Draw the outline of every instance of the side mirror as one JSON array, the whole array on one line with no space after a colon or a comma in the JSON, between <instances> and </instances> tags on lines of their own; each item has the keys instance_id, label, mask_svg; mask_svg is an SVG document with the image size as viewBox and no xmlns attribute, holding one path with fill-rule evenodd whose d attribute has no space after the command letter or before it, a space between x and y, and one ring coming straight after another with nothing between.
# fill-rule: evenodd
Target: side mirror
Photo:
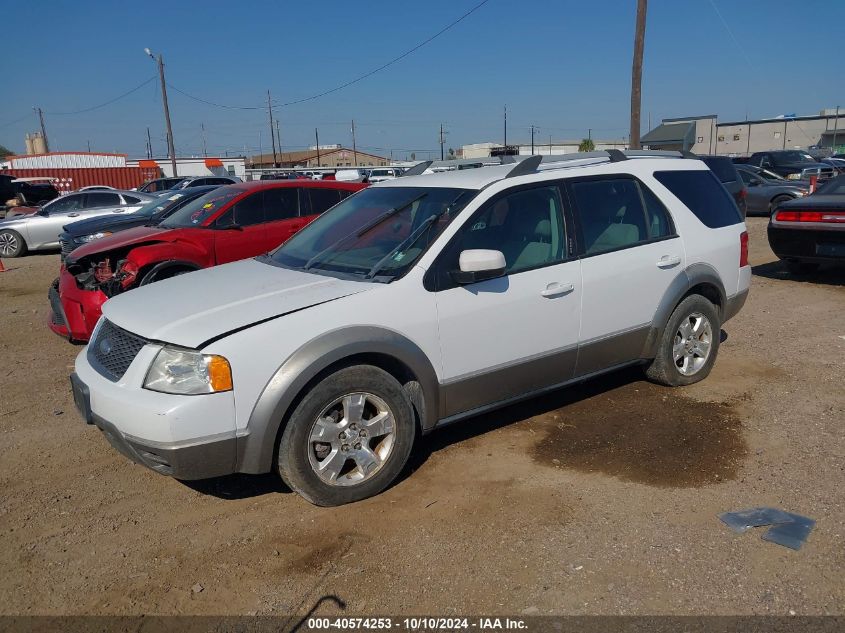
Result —
<instances>
[{"instance_id":1,"label":"side mirror","mask_svg":"<svg viewBox=\"0 0 845 633\"><path fill-rule=\"evenodd\" d=\"M478 282L499 277L505 273L506 261L502 252L497 250L477 249L461 251L459 258L459 270L449 272L456 283L464 285Z\"/></svg>"}]
</instances>

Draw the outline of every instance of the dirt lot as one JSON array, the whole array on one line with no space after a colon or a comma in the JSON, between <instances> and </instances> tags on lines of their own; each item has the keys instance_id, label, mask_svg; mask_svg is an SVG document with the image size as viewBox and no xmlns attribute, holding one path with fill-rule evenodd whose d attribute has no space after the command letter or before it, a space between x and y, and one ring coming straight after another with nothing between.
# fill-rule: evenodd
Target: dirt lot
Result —
<instances>
[{"instance_id":1,"label":"dirt lot","mask_svg":"<svg viewBox=\"0 0 845 633\"><path fill-rule=\"evenodd\" d=\"M344 600L347 614L702 614L842 614L845 610L845 440L842 433L845 420L845 273L830 270L801 280L783 273L767 246L764 219L750 219L754 286L745 310L724 328L727 335L713 374L704 383L681 390L659 389L630 370L459 425L423 439L407 477L379 497L339 509L317 509L285 490L276 477L230 477L189 486L133 465L112 449L96 429L83 424L73 408L67 377L78 349L48 332L46 291L58 268L57 254L4 261L10 272L0 273L0 570L0 614L224 614L305 612L328 594ZM760 540L759 531L736 536L717 520L716 513L767 504L814 517L818 522L805 547L797 552ZM341 613L335 600L323 600L320 613Z\"/></svg>"}]
</instances>

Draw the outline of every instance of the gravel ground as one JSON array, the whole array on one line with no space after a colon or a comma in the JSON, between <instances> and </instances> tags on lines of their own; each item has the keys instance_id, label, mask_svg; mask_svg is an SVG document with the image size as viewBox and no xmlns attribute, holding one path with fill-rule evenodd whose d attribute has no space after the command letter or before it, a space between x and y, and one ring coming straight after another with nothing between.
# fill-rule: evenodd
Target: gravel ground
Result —
<instances>
[{"instance_id":1,"label":"gravel ground","mask_svg":"<svg viewBox=\"0 0 845 633\"><path fill-rule=\"evenodd\" d=\"M674 391L645 383L638 371L625 371L457 425L423 439L403 480L376 498L341 508L317 509L285 489L276 476L235 476L186 485L134 465L113 450L97 430L83 424L74 409L66 378L79 349L52 335L44 326L49 309L45 293L58 268L57 254L5 261L8 271L0 274L0 569L0 614L283 614L318 606L320 614L342 613L332 595L346 603L346 614L843 614L845 603L843 534L845 377L845 273L831 269L803 279L785 274L767 246L764 219L749 219L754 283L744 311L724 327L727 336L712 375L700 385ZM718 521L717 513L768 504L818 520L803 550L793 551L761 540L759 530L737 536Z\"/></svg>"}]
</instances>

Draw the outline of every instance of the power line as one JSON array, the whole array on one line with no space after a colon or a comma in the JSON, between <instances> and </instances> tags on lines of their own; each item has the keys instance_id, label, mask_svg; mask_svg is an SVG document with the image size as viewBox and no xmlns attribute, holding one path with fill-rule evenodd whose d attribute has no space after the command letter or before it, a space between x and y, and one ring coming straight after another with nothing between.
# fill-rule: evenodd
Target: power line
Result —
<instances>
[{"instance_id":1,"label":"power line","mask_svg":"<svg viewBox=\"0 0 845 633\"><path fill-rule=\"evenodd\" d=\"M315 100L339 91L357 83L389 67L402 60L434 40L461 22L489 2L491 0L483 0L468 11L436 33L405 52L382 65L358 77L332 88L311 96L287 102L275 102L276 107L285 107ZM217 107L229 109L252 110L264 109L264 106L235 106L213 102L194 96L168 83L168 87L193 100Z\"/></svg>"},{"instance_id":2,"label":"power line","mask_svg":"<svg viewBox=\"0 0 845 633\"><path fill-rule=\"evenodd\" d=\"M28 114L25 115L17 119L1 124L0 125L0 129L14 124L24 120L30 117L32 115L28 113Z\"/></svg>"},{"instance_id":3,"label":"power line","mask_svg":"<svg viewBox=\"0 0 845 633\"><path fill-rule=\"evenodd\" d=\"M158 77L154 75L137 86L126 92L114 98L100 104L87 108L79 110L66 112L46 112L44 113L52 116L61 115L74 115L88 112L102 108L128 96L139 90L143 87L155 80Z\"/></svg>"}]
</instances>

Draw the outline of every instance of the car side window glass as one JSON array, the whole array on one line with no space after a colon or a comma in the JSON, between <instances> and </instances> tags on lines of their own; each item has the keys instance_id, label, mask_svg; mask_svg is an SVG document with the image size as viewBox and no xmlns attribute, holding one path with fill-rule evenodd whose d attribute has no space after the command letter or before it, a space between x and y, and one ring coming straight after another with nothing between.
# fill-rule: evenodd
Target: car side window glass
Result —
<instances>
[{"instance_id":1,"label":"car side window glass","mask_svg":"<svg viewBox=\"0 0 845 633\"><path fill-rule=\"evenodd\" d=\"M118 194L103 192L91 192L87 194L87 199L86 203L88 207L117 206L121 205L122 202Z\"/></svg>"},{"instance_id":2,"label":"car side window glass","mask_svg":"<svg viewBox=\"0 0 845 633\"><path fill-rule=\"evenodd\" d=\"M667 209L652 191L647 186L638 186L642 194L646 212L649 235L649 239L657 239L674 235L674 227Z\"/></svg>"},{"instance_id":3,"label":"car side window glass","mask_svg":"<svg viewBox=\"0 0 845 633\"><path fill-rule=\"evenodd\" d=\"M234 207L234 223L240 226L248 226L263 223L265 219L263 197L263 192L257 192L236 203Z\"/></svg>"},{"instance_id":4,"label":"car side window glass","mask_svg":"<svg viewBox=\"0 0 845 633\"><path fill-rule=\"evenodd\" d=\"M755 180L753 176L749 173L743 170L737 170L742 180L745 185L749 185Z\"/></svg>"},{"instance_id":5,"label":"car side window glass","mask_svg":"<svg viewBox=\"0 0 845 633\"><path fill-rule=\"evenodd\" d=\"M267 222L290 219L298 216L298 193L297 188L291 187L279 188L264 190L264 205Z\"/></svg>"},{"instance_id":6,"label":"car side window glass","mask_svg":"<svg viewBox=\"0 0 845 633\"><path fill-rule=\"evenodd\" d=\"M313 188L308 190L311 202L311 214L321 214L339 202L340 198L338 194L338 190L332 189Z\"/></svg>"},{"instance_id":7,"label":"car side window glass","mask_svg":"<svg viewBox=\"0 0 845 633\"><path fill-rule=\"evenodd\" d=\"M585 254L590 255L630 247L649 239L649 231L638 186L635 180L620 178L609 178L605 179L574 182L570 186L577 209L581 228Z\"/></svg>"},{"instance_id":8,"label":"car side window glass","mask_svg":"<svg viewBox=\"0 0 845 633\"><path fill-rule=\"evenodd\" d=\"M84 194L80 194L76 195L70 195L61 197L46 207L48 214L66 212L76 210L82 208L84 199Z\"/></svg>"},{"instance_id":9,"label":"car side window glass","mask_svg":"<svg viewBox=\"0 0 845 633\"><path fill-rule=\"evenodd\" d=\"M123 195L126 204L136 204L141 201L140 200L139 198L132 196L127 195Z\"/></svg>"},{"instance_id":10,"label":"car side window glass","mask_svg":"<svg viewBox=\"0 0 845 633\"><path fill-rule=\"evenodd\" d=\"M516 191L487 204L479 213L464 226L454 253L456 259L463 250L480 249L500 250L504 255L506 263L506 274L512 274L525 270L551 264L564 259L566 240L560 195L557 186L544 186ZM452 267L457 269L457 260Z\"/></svg>"}]
</instances>

